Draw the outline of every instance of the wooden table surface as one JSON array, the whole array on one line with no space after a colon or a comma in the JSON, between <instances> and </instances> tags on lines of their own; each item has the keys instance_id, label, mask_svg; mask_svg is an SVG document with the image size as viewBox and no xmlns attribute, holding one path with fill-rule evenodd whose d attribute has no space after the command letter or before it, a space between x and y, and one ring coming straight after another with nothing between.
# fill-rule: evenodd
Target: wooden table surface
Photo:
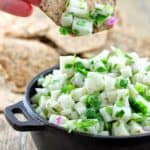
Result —
<instances>
[{"instance_id":1,"label":"wooden table surface","mask_svg":"<svg viewBox=\"0 0 150 150\"><path fill-rule=\"evenodd\" d=\"M0 124L0 150L36 150L36 148L33 142L29 133L24 133L18 132L12 129L5 119L3 112L2 112L5 106L14 102L13 95L12 96L12 100L11 98L8 102L4 102L2 101L3 99L0 100ZM118 0L119 8L120 6L121 10L127 14L127 18L131 24L135 27L136 31L136 34L140 37L145 36L149 36L150 30L150 0ZM0 98L2 97L1 92L1 91L0 92ZM1 90L4 90L3 89L3 87L1 85ZM2 96L8 96L6 95L8 94L4 95Z\"/></svg>"}]
</instances>

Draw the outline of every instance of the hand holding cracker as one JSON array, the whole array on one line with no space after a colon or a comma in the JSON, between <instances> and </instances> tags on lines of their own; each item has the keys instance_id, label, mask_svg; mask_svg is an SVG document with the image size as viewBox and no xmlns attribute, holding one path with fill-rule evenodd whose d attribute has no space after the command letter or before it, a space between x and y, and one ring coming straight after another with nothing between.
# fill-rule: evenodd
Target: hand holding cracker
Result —
<instances>
[{"instance_id":1,"label":"hand holding cracker","mask_svg":"<svg viewBox=\"0 0 150 150\"><path fill-rule=\"evenodd\" d=\"M0 0L0 10L10 13L14 15L25 17L31 15L32 11L32 5L34 5L38 6L40 4L41 0Z\"/></svg>"}]
</instances>

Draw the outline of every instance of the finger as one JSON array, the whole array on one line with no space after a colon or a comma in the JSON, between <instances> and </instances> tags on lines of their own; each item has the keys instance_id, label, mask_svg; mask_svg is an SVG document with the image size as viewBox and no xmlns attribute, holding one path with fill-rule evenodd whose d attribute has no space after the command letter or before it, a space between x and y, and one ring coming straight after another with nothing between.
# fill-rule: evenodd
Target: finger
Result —
<instances>
[{"instance_id":1,"label":"finger","mask_svg":"<svg viewBox=\"0 0 150 150\"><path fill-rule=\"evenodd\" d=\"M31 15L32 11L32 7L31 4L28 3L24 1L20 0L0 0L0 9L9 13L19 16L25 17Z\"/></svg>"},{"instance_id":2,"label":"finger","mask_svg":"<svg viewBox=\"0 0 150 150\"><path fill-rule=\"evenodd\" d=\"M38 6L41 2L41 0L25 0L27 1L34 5Z\"/></svg>"}]
</instances>

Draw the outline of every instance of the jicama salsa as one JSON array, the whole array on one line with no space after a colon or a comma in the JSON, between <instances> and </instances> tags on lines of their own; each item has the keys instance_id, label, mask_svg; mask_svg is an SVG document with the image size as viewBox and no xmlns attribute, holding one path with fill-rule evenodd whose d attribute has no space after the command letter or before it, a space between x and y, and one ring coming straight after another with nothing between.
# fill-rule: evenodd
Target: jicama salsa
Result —
<instances>
[{"instance_id":1,"label":"jicama salsa","mask_svg":"<svg viewBox=\"0 0 150 150\"><path fill-rule=\"evenodd\" d=\"M92 58L84 59L74 56L60 56L60 65L59 69L54 69L53 72L43 77L39 78L38 82L38 86L36 89L36 94L32 98L32 105L35 112L52 124L62 127L70 132L75 131L96 135L111 136L127 136L141 134L149 132L150 128L150 63L147 58L143 58L134 52L130 53L121 51L120 49L113 47L111 51L107 50L102 51L100 54Z\"/></svg>"},{"instance_id":2,"label":"jicama salsa","mask_svg":"<svg viewBox=\"0 0 150 150\"><path fill-rule=\"evenodd\" d=\"M95 5L93 9L89 9L88 2L85 0L68 0L66 4L66 9L61 18L61 24L60 33L64 35L68 34L83 35L91 34L93 33L95 28L99 28L105 24L106 26L111 27L118 21L116 17L114 15L114 7L108 3L109 4L96 3L95 1Z\"/></svg>"}]
</instances>

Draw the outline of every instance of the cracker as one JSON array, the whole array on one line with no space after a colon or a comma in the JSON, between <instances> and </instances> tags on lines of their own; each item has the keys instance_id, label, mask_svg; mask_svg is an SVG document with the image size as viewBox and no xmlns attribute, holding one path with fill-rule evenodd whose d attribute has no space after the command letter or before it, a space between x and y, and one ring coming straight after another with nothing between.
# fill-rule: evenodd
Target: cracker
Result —
<instances>
[{"instance_id":1,"label":"cracker","mask_svg":"<svg viewBox=\"0 0 150 150\"><path fill-rule=\"evenodd\" d=\"M45 69L53 66L57 64L58 62L58 53L51 47L34 40L24 40L7 38L3 40L2 46L2 50L0 50L0 64L6 71L8 75L9 82L13 83L15 91L16 91L17 87L19 89L24 89L20 91L22 91L25 89L24 88L27 84L32 78L35 75L41 71Z\"/></svg>"},{"instance_id":2,"label":"cracker","mask_svg":"<svg viewBox=\"0 0 150 150\"><path fill-rule=\"evenodd\" d=\"M60 23L60 19L63 12L64 12L67 0L41 0L41 2L40 6L41 10L43 10L44 13L53 20L54 20L55 23L58 24Z\"/></svg>"},{"instance_id":3,"label":"cracker","mask_svg":"<svg viewBox=\"0 0 150 150\"><path fill-rule=\"evenodd\" d=\"M69 36L71 35L66 36L60 35L59 31L59 27L57 26L55 26L55 27L49 30L47 34L47 38L49 38L51 40L59 47L67 53L69 54L76 53L82 53L88 51L92 51L99 48L105 43L107 36L107 32L105 31L95 34L86 36L75 37Z\"/></svg>"},{"instance_id":4,"label":"cracker","mask_svg":"<svg viewBox=\"0 0 150 150\"><path fill-rule=\"evenodd\" d=\"M150 37L144 38L140 38L137 36L136 36L131 32L127 32L126 30L116 29L108 32L108 38L106 42L102 48L94 51L83 53L82 52L81 57L88 58L95 56L99 53L100 53L101 50L106 49L110 50L111 46L114 46L119 48L124 51L137 52L140 56L149 57L150 57Z\"/></svg>"},{"instance_id":5,"label":"cracker","mask_svg":"<svg viewBox=\"0 0 150 150\"><path fill-rule=\"evenodd\" d=\"M29 17L25 18L14 16L1 12L0 13L0 18L4 18L0 20L0 34L3 30L3 34L8 36L17 37L30 38L37 37L35 38L45 36L47 32L51 26L49 20L50 19L37 8L34 8L33 14Z\"/></svg>"},{"instance_id":6,"label":"cracker","mask_svg":"<svg viewBox=\"0 0 150 150\"><path fill-rule=\"evenodd\" d=\"M60 23L61 17L66 8L66 7L68 0L42 0L40 6L41 10L49 17L58 25L62 24ZM95 8L95 3L107 4L111 4L109 5L113 6L114 10L114 14L115 14L116 0L87 0L88 6L90 10L94 8ZM95 33L98 32L112 28L112 26L108 26L104 24L100 27L96 27L94 31Z\"/></svg>"}]
</instances>

